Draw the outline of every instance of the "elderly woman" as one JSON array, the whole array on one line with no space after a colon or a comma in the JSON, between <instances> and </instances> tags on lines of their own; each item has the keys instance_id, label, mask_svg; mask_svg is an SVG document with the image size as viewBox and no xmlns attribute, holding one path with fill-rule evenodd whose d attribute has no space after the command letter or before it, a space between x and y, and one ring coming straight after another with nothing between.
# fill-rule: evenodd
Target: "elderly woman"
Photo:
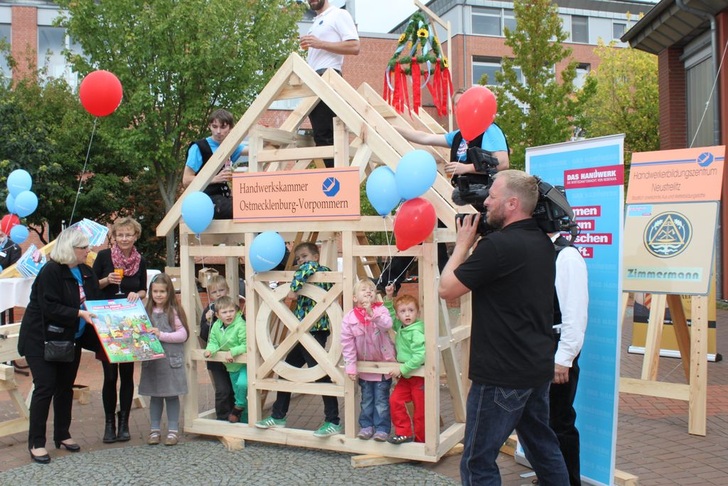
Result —
<instances>
[{"instance_id":1,"label":"elderly woman","mask_svg":"<svg viewBox=\"0 0 728 486\"><path fill-rule=\"evenodd\" d=\"M51 460L46 447L46 424L52 399L54 408L54 424L53 437L56 448L64 447L71 452L78 452L81 448L71 437L69 430L72 416L73 386L81 358L81 348L98 349L98 340L91 324L92 314L85 309L85 301L99 298L98 281L91 268L84 263L87 257L89 241L84 233L72 227L61 232L50 254L50 260L42 267L33 284L29 303L23 317L19 333L18 348L19 354L25 357L32 374L34 389L30 403L29 434L28 443L31 459L36 462L46 464ZM46 341L66 346L69 353L54 357L47 354Z\"/></svg>"},{"instance_id":2,"label":"elderly woman","mask_svg":"<svg viewBox=\"0 0 728 486\"><path fill-rule=\"evenodd\" d=\"M130 302L145 298L147 293L147 279L146 262L134 246L141 233L141 225L134 219L127 217L115 219L111 232L114 242L111 248L102 250L97 255L93 268L98 279L103 299L118 299L125 298ZM96 355L102 362L104 377L102 396L106 419L103 442L108 443L130 440L128 421L133 399L134 385L134 363L111 364L103 351ZM119 393L118 429L115 428L115 414L117 399L117 378L120 378Z\"/></svg>"}]
</instances>

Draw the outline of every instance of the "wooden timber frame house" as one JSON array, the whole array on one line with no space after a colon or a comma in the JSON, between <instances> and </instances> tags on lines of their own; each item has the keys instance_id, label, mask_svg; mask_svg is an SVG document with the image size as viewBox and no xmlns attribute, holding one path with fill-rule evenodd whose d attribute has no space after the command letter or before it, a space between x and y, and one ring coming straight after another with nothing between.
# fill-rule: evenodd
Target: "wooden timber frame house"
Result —
<instances>
[{"instance_id":1,"label":"wooden timber frame house","mask_svg":"<svg viewBox=\"0 0 728 486\"><path fill-rule=\"evenodd\" d=\"M332 282L329 292L307 283L301 292L318 303L305 320L299 322L284 303L293 271L254 272L249 264L245 269L247 338L247 355L238 356L235 361L247 363L249 410L249 422L234 424L215 420L214 410L200 413L197 369L205 360L197 338L186 342L186 365L190 392L184 398L184 431L242 443L247 440L407 460L436 462L464 438L470 322L470 296L462 297L460 316L451 323L446 303L438 297L437 243L455 241L455 213L476 211L471 206L455 208L451 201L452 186L441 172L424 197L432 203L446 228L437 228L425 242L401 252L390 246L368 244L363 233L383 231L383 217L366 215L355 221L268 222L242 223L231 220L214 220L198 239L181 219L181 205L186 195L204 188L244 138L249 135L249 172L307 169L315 159L333 158L337 167L358 166L361 182L380 164L395 170L401 157L415 148L393 128L398 125L445 134L443 129L424 112L400 115L365 83L356 90L332 69L320 76L298 55L293 52L276 73L156 229L158 237L165 236L179 225L181 303L194 330L199 322L201 309L195 278L195 257L225 257L225 275L233 295L238 291L238 265L258 232L278 231L287 242L321 241L321 263L336 270L339 255L343 260L343 271L318 272L308 282ZM340 324L344 313L352 308L353 286L371 261L392 255L417 257L420 311L425 324L426 362L416 373L425 377L426 442L395 445L357 439L358 383L347 378L341 363ZM291 428L257 429L253 423L268 415L263 409L267 393L276 392L338 396L345 433L326 438L315 438L310 430ZM310 138L299 135L299 128L320 99L336 113L333 146L313 147ZM301 101L279 128L262 127L256 123L274 101L299 97ZM294 368L284 362L286 353L300 341L319 362L315 368ZM327 350L321 348L307 330L325 311L333 324ZM399 365L391 363L359 362L359 371L387 372ZM441 400L452 400L453 417L446 424L441 417ZM447 160L447 154L431 149L440 163ZM328 373L333 383L315 382ZM223 361L228 353L218 353L212 360ZM271 290L271 281L280 284ZM439 386L444 379L448 388Z\"/></svg>"}]
</instances>

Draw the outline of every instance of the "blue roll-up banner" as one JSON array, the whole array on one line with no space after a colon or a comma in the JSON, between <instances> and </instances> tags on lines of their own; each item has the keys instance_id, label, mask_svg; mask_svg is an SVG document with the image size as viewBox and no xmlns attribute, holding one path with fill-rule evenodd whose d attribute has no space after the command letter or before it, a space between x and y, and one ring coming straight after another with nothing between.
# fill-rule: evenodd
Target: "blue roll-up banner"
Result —
<instances>
[{"instance_id":1,"label":"blue roll-up banner","mask_svg":"<svg viewBox=\"0 0 728 486\"><path fill-rule=\"evenodd\" d=\"M620 343L621 338L622 252L624 201L624 183L623 134L532 148L526 150L526 172L540 177L547 182L565 187L567 199L574 210L580 232L575 241L587 264L589 281L589 318L584 344L579 361L581 370L576 399L577 423L581 438L581 472L584 479L593 484L611 485L615 469L616 455Z\"/></svg>"}]
</instances>

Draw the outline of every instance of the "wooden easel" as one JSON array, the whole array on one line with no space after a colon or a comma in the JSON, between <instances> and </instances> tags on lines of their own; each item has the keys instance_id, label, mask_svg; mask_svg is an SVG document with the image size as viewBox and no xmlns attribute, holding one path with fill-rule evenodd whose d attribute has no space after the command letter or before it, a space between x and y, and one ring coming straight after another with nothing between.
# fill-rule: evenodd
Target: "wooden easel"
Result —
<instances>
[{"instance_id":1,"label":"wooden easel","mask_svg":"<svg viewBox=\"0 0 728 486\"><path fill-rule=\"evenodd\" d=\"M0 364L0 390L8 393L14 408L19 416L0 423L0 437L27 431L29 426L29 411L24 399L18 388L15 378L13 366ZM17 351L17 342L20 323L3 325L0 335L0 361L4 362L14 360L20 358Z\"/></svg>"},{"instance_id":2,"label":"wooden easel","mask_svg":"<svg viewBox=\"0 0 728 486\"><path fill-rule=\"evenodd\" d=\"M689 402L688 432L693 435L706 436L707 394L708 313L708 295L693 296L691 306L691 328L688 327L681 298L676 294L657 294L653 293L647 332L641 377L639 379L620 377L620 392L682 400ZM666 304L670 308L673 326L676 336L687 384L670 383L657 381L660 348ZM623 323L630 293L624 293L621 316Z\"/></svg>"}]
</instances>

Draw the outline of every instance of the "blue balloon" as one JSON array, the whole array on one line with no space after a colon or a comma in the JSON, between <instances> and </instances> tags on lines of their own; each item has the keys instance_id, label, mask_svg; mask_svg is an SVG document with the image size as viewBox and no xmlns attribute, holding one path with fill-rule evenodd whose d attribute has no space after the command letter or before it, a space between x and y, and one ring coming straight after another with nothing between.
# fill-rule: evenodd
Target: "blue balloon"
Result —
<instances>
[{"instance_id":1,"label":"blue balloon","mask_svg":"<svg viewBox=\"0 0 728 486\"><path fill-rule=\"evenodd\" d=\"M32 191L26 190L16 195L14 203L15 209L15 213L20 217L24 217L28 216L33 213L36 209L38 205L38 198Z\"/></svg>"},{"instance_id":2,"label":"blue balloon","mask_svg":"<svg viewBox=\"0 0 728 486\"><path fill-rule=\"evenodd\" d=\"M15 198L12 194L8 194L6 198L6 208L7 206L8 213L15 213Z\"/></svg>"},{"instance_id":3,"label":"blue balloon","mask_svg":"<svg viewBox=\"0 0 728 486\"><path fill-rule=\"evenodd\" d=\"M17 224L11 229L9 235L11 240L17 244L21 244L28 238L29 234L27 227L23 225Z\"/></svg>"},{"instance_id":4,"label":"blue balloon","mask_svg":"<svg viewBox=\"0 0 728 486\"><path fill-rule=\"evenodd\" d=\"M7 187L11 195L15 197L23 191L29 191L32 185L32 179L29 173L22 169L16 169L9 174L7 181Z\"/></svg>"},{"instance_id":5,"label":"blue balloon","mask_svg":"<svg viewBox=\"0 0 728 486\"><path fill-rule=\"evenodd\" d=\"M285 242L279 233L272 231L267 231L256 236L250 246L248 260L255 272L263 272L271 270L280 264L285 254Z\"/></svg>"},{"instance_id":6,"label":"blue balloon","mask_svg":"<svg viewBox=\"0 0 728 486\"><path fill-rule=\"evenodd\" d=\"M183 220L190 229L196 234L202 233L209 225L213 219L214 211L214 204L208 194L198 191L190 194L183 200L181 212Z\"/></svg>"},{"instance_id":7,"label":"blue balloon","mask_svg":"<svg viewBox=\"0 0 728 486\"><path fill-rule=\"evenodd\" d=\"M436 179L437 171L436 163L434 158L429 152L422 150L414 150L406 154L401 158L396 170L395 177L398 192L402 199L409 200L420 196L426 192L432 185Z\"/></svg>"},{"instance_id":8,"label":"blue balloon","mask_svg":"<svg viewBox=\"0 0 728 486\"><path fill-rule=\"evenodd\" d=\"M395 180L395 175L389 167L385 166L380 166L373 170L367 179L366 188L367 198L379 215L385 216L393 210L401 200Z\"/></svg>"}]
</instances>

